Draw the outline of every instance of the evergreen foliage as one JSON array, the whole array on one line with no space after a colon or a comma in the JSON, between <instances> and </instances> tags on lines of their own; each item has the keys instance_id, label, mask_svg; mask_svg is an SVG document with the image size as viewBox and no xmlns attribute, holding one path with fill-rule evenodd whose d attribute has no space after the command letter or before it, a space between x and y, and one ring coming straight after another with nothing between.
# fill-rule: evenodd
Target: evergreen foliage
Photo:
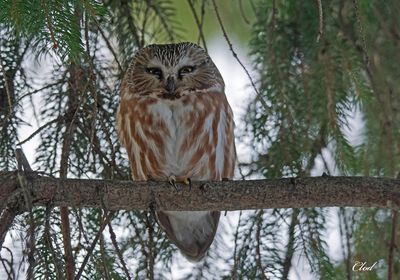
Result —
<instances>
[{"instance_id":1,"label":"evergreen foliage","mask_svg":"<svg viewBox=\"0 0 400 280\"><path fill-rule=\"evenodd\" d=\"M244 178L261 177L271 178L309 176L322 171L330 175L398 176L400 164L400 87L400 70L397 63L400 59L400 2L371 0L295 1L236 1L225 6L218 2L223 20L236 22L237 18L226 19L229 9L237 9L251 28L249 46L258 97L251 101L244 119L246 130L239 132L238 141L248 142L254 152L250 161L239 163ZM183 4L168 0L144 0L18 1L5 0L0 3L0 170L16 170L14 151L17 143L29 143L34 137L40 143L36 151L35 167L50 176L58 176L67 171L69 177L130 180L129 164L116 135L115 121L119 84L132 56L138 48L150 43L178 42L185 39L185 30L177 12ZM219 233L204 262L193 264L186 262L169 243L150 213L137 211L108 212L105 206L103 210L70 209L72 247L76 268L82 279L196 279L289 279L303 269L315 279L385 279L390 273L393 280L400 276L399 253L393 241L397 236L395 211L379 209L330 209L312 208L245 211L227 216L236 225L220 227ZM45 208L35 208L15 221L8 237L23 244L23 250L3 247L1 253L2 273L12 279L26 275L35 279L63 279L65 274L64 252L59 209L50 205ZM196 23L199 41L205 42L205 21L214 15L215 2L207 0L188 0L190 15ZM341 259L333 258L328 251L327 236L334 220L339 220L342 248ZM31 110L39 127L28 139L20 139L19 132L28 121L24 112ZM361 275L351 270L355 260L365 261L370 264L380 261L375 270ZM46 64L46 74L37 79L31 70L31 65ZM355 125L360 128L360 136L351 132Z\"/></svg>"}]
</instances>

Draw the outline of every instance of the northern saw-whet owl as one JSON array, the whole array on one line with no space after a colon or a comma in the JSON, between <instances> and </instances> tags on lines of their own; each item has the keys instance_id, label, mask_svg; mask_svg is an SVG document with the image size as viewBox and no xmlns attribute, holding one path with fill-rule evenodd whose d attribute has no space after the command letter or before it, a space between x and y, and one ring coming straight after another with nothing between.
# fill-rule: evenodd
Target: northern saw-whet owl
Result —
<instances>
[{"instance_id":1,"label":"northern saw-whet owl","mask_svg":"<svg viewBox=\"0 0 400 280\"><path fill-rule=\"evenodd\" d=\"M120 103L117 114L117 123L120 140L127 150L130 163L133 180L156 180L165 181L169 180L183 181L187 179L202 181L229 179L233 177L236 157L234 138L234 129L233 114L224 92L224 81L219 71L205 50L193 43L179 43L177 44L150 45L139 50L130 65L121 84ZM220 215L220 211L156 211L156 219L169 238L188 259L196 261L202 259L213 241L218 226Z\"/></svg>"}]
</instances>

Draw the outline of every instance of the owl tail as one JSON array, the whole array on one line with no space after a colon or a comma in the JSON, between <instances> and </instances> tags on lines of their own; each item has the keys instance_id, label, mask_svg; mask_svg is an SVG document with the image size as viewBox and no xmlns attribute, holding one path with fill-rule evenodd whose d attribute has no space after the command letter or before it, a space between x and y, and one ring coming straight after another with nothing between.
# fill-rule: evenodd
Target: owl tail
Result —
<instances>
[{"instance_id":1,"label":"owl tail","mask_svg":"<svg viewBox=\"0 0 400 280\"><path fill-rule=\"evenodd\" d=\"M164 229L168 237L181 251L190 261L198 261L202 259L213 241L218 225L220 215L219 211L161 211L156 213L157 219L162 228Z\"/></svg>"}]
</instances>

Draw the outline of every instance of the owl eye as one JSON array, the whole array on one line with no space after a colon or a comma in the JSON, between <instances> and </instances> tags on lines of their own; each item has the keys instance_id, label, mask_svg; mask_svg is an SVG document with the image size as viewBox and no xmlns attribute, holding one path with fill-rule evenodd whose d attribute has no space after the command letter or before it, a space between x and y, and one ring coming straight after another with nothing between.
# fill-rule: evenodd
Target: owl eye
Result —
<instances>
[{"instance_id":1,"label":"owl eye","mask_svg":"<svg viewBox=\"0 0 400 280\"><path fill-rule=\"evenodd\" d=\"M179 75L186 74L193 72L195 68L194 66L186 66L182 67L179 71Z\"/></svg>"},{"instance_id":2,"label":"owl eye","mask_svg":"<svg viewBox=\"0 0 400 280\"><path fill-rule=\"evenodd\" d=\"M154 67L150 67L146 69L149 74L156 76L160 79L162 78L162 72L160 68Z\"/></svg>"}]
</instances>

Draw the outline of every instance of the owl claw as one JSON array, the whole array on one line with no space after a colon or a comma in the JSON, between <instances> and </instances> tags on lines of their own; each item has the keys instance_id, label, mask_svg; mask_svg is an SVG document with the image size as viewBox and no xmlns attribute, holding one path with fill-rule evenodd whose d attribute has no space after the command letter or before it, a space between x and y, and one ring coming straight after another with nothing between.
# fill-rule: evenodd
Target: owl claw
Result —
<instances>
[{"instance_id":1,"label":"owl claw","mask_svg":"<svg viewBox=\"0 0 400 280\"><path fill-rule=\"evenodd\" d=\"M192 183L190 178L188 177L184 177L182 181L184 184L189 186L189 190L193 189L192 188Z\"/></svg>"},{"instance_id":2,"label":"owl claw","mask_svg":"<svg viewBox=\"0 0 400 280\"><path fill-rule=\"evenodd\" d=\"M193 189L192 188L192 183L190 178L188 177L179 177L178 179L173 175L172 175L168 177L168 181L170 185L172 185L175 189L175 190L179 191L180 189L176 183L179 182L189 186L189 190Z\"/></svg>"},{"instance_id":3,"label":"owl claw","mask_svg":"<svg viewBox=\"0 0 400 280\"><path fill-rule=\"evenodd\" d=\"M179 191L179 189L176 183L176 177L173 175L172 175L168 177L168 181L171 186L173 186L176 191Z\"/></svg>"}]
</instances>

